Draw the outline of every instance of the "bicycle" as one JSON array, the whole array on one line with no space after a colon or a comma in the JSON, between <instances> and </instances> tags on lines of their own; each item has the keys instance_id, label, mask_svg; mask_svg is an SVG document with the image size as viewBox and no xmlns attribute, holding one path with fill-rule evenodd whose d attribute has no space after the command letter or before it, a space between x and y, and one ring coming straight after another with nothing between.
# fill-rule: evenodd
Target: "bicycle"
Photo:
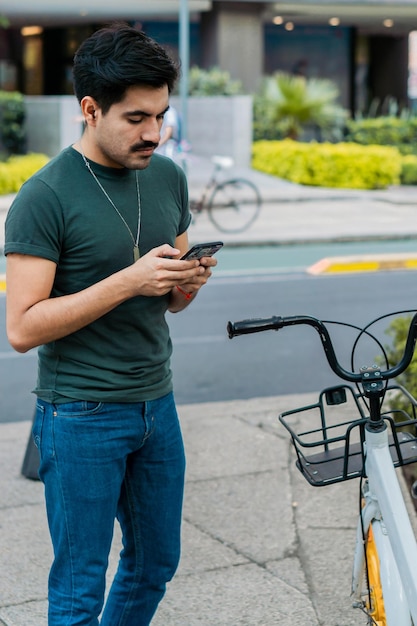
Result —
<instances>
[{"instance_id":1,"label":"bicycle","mask_svg":"<svg viewBox=\"0 0 417 626\"><path fill-rule=\"evenodd\" d=\"M380 626L406 626L417 625L417 544L395 468L417 462L417 402L402 385L388 383L405 371L412 359L417 338L417 313L411 321L403 355L399 363L390 368L384 349L368 330L376 320L363 329L347 324L360 331L352 351L352 362L358 339L365 334L375 340L384 352L387 370L376 364L362 367L359 372L347 370L339 363L326 323L310 316L276 317L244 320L226 325L230 337L303 324L311 326L318 332L330 368L344 381L356 384L356 388L346 384L327 388L321 392L317 403L281 413L278 420L289 432L296 455L296 465L306 480L313 486L323 486L360 477L360 507L352 573L352 585L353 607L361 609L367 616L368 624ZM408 410L389 407L387 412L382 403L391 394L400 395L406 402ZM341 404L352 402L359 414L357 419L345 421L340 419ZM319 422L308 431L296 432L301 412ZM329 408L339 414L328 419Z\"/></svg>"},{"instance_id":2,"label":"bicycle","mask_svg":"<svg viewBox=\"0 0 417 626\"><path fill-rule=\"evenodd\" d=\"M246 179L238 177L224 180L219 180L219 173L224 170L233 166L233 158L222 156L215 156L211 159L214 165L213 170L205 186L199 199L190 201L190 210L195 215L201 214L205 209L210 220L215 227L222 232L235 233L241 232L249 228L259 215L262 203L260 192L254 183Z\"/></svg>"}]
</instances>

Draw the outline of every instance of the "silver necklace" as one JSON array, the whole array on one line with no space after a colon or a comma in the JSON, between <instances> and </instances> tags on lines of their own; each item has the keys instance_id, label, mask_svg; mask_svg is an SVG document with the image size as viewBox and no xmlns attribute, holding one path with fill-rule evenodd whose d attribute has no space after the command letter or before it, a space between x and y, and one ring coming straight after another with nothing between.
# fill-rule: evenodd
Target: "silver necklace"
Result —
<instances>
[{"instance_id":1,"label":"silver necklace","mask_svg":"<svg viewBox=\"0 0 417 626\"><path fill-rule=\"evenodd\" d=\"M133 243L133 258L135 263L140 258L139 247L139 242L141 223L141 203L140 190L137 169L135 172L136 185L138 209L138 214L137 233L136 240L127 222L110 197L100 182L90 165L83 152L81 152L84 162L88 170L99 187L126 227L129 233Z\"/></svg>"}]
</instances>

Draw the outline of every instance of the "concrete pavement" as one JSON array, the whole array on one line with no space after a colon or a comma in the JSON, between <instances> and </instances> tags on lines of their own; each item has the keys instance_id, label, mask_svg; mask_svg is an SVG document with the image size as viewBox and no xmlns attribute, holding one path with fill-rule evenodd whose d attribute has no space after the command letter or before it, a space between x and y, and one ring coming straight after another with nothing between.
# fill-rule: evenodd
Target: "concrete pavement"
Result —
<instances>
[{"instance_id":1,"label":"concrete pavement","mask_svg":"<svg viewBox=\"0 0 417 626\"><path fill-rule=\"evenodd\" d=\"M311 487L296 469L288 435L277 419L278 412L316 401L316 395L286 396L229 402L179 406L187 454L187 476L183 528L183 555L178 573L172 582L153 622L155 626L359 626L366 623L363 614L351 606L350 585L359 486L358 479L322 488ZM5 626L46 626L48 566L52 557L44 510L42 484L20 476L21 463L30 429L29 422L0 424L0 487L2 495L0 513L0 625ZM120 547L120 536L116 530L109 570L109 580L114 572ZM305 416L300 419L300 430L308 430L308 421ZM415 517L406 492L411 515Z\"/></svg>"},{"instance_id":2,"label":"concrete pavement","mask_svg":"<svg viewBox=\"0 0 417 626\"><path fill-rule=\"evenodd\" d=\"M281 411L316 401L316 395L286 396L219 403L179 406L188 460L183 532L183 555L180 567L153 622L155 626L358 626L367 622L357 609L351 609L350 578L358 501L358 481L354 480L322 488L311 488L296 469L288 434L276 418ZM244 235L221 235L225 242L231 245L376 238L417 237L414 189L396 188L379 192L364 192L303 188L253 172L236 172L250 176L259 186L265 201L259 220ZM46 626L46 590L51 551L45 517L41 484L22 477L20 472L30 430L30 422L0 424L0 625L5 626ZM191 195L198 192L206 178L209 164L201 160L188 163ZM190 229L190 238L194 242L220 238L204 216L200 216ZM116 530L109 571L109 580L114 571L121 538ZM301 415L300 429L308 429L307 416ZM3 197L3 219L7 211L9 199ZM405 491L413 520L415 515Z\"/></svg>"},{"instance_id":3,"label":"concrete pavement","mask_svg":"<svg viewBox=\"0 0 417 626\"><path fill-rule=\"evenodd\" d=\"M362 190L315 188L290 183L256 171L236 168L224 173L226 176L233 175L247 177L259 187L264 203L259 217L247 232L235 234L221 234L222 239L229 245L272 244L282 244L311 242L342 241L417 237L416 203L417 195L417 187L396 186L383 190ZM198 197L210 171L210 163L206 160L195 158L187 164L189 177L190 197ZM219 238L219 233L210 223L205 214L197 216L190 230L190 237L194 240L201 238Z\"/></svg>"}]
</instances>

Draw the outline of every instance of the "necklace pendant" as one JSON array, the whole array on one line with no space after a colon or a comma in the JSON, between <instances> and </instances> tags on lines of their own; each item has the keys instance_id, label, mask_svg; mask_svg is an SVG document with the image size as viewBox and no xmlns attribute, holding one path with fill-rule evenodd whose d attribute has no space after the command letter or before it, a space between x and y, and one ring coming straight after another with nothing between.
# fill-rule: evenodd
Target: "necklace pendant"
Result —
<instances>
[{"instance_id":1,"label":"necklace pendant","mask_svg":"<svg viewBox=\"0 0 417 626\"><path fill-rule=\"evenodd\" d=\"M125 226L129 233L132 241L134 243L133 250L133 254L134 262L138 261L140 257L139 248L139 242L141 223L141 201L139 183L138 174L137 169L135 173L138 214L137 231L136 240L135 240L132 232L127 222L113 201L104 188L92 169L83 152L80 151L86 167L92 176L98 186Z\"/></svg>"}]
</instances>

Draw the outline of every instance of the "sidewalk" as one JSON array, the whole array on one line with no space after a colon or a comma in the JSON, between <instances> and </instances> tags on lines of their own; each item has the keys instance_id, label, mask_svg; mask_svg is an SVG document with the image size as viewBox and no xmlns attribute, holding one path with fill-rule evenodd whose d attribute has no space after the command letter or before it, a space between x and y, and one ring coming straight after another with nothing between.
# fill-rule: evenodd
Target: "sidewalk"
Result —
<instances>
[{"instance_id":1,"label":"sidewalk","mask_svg":"<svg viewBox=\"0 0 417 626\"><path fill-rule=\"evenodd\" d=\"M230 402L180 406L179 411L182 423L188 463L183 528L183 554L180 567L153 622L154 626L359 626L366 622L360 610L351 608L350 583L355 534L359 482L354 480L322 488L311 487L296 469L288 435L277 419L279 412L318 400L314 394L303 396L286 396ZM20 469L30 427L30 422L0 424L0 486L2 497L0 512L0 624L8 626L46 626L46 586L51 553L43 502L42 485L21 476ZM109 580L115 569L121 542L117 531L110 562ZM301 429L307 429L305 418L300 423Z\"/></svg>"},{"instance_id":2,"label":"sidewalk","mask_svg":"<svg viewBox=\"0 0 417 626\"><path fill-rule=\"evenodd\" d=\"M362 626L366 621L362 613L351 608L350 581L358 502L358 481L354 480L323 488L311 488L296 469L288 435L277 419L279 412L316 401L316 395L286 396L220 403L179 406L188 460L183 530L183 554L179 572L172 582L152 626ZM259 184L265 203L258 221L246 234L221 237L230 245L280 243L316 240L360 238L417 237L414 189L396 188L379 192L365 192L303 188L250 171L243 173ZM41 484L22 477L20 473L30 429L29 422L0 424L0 626L46 626L46 590L51 551L45 517ZM220 238L203 215L190 230L192 242ZM208 173L208 163L193 164L189 172L191 196L199 190ZM121 544L117 530L108 577L114 572ZM0 197L0 215L5 217L11 198ZM301 429L309 427L304 417L299 419ZM415 515L407 496L414 520Z\"/></svg>"},{"instance_id":3,"label":"sidewalk","mask_svg":"<svg viewBox=\"0 0 417 626\"><path fill-rule=\"evenodd\" d=\"M264 201L259 218L247 231L237 234L220 234L227 245L272 245L296 243L401 238L417 238L417 228L416 211L417 191L416 187L397 186L384 190L358 190L317 188L298 185L252 170L236 169L228 171L226 176L243 176L253 181L259 188ZM188 165L190 197L198 197L212 168L208 161L197 158ZM219 238L219 233L211 224L205 214L197 216L190 229L190 237L193 242L210 240Z\"/></svg>"}]
</instances>

